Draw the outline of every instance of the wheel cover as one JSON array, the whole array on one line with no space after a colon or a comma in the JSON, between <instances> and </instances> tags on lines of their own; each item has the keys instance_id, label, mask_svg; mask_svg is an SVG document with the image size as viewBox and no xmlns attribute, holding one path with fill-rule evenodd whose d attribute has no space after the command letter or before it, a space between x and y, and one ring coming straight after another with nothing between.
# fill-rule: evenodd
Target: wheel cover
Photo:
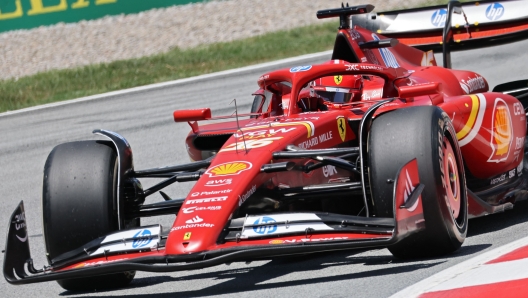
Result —
<instances>
[{"instance_id":1,"label":"wheel cover","mask_svg":"<svg viewBox=\"0 0 528 298\"><path fill-rule=\"evenodd\" d=\"M461 198L460 179L457 162L456 156L451 143L448 138L444 136L443 145L444 143L443 149L444 163L443 167L444 177L444 181L446 188L447 203L448 203L454 219L458 218L461 208Z\"/></svg>"}]
</instances>

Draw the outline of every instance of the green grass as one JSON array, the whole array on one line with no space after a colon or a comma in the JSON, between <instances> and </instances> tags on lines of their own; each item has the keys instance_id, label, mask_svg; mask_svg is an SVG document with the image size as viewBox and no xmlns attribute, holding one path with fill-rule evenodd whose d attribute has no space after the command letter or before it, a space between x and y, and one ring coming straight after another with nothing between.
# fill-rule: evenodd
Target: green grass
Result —
<instances>
[{"instance_id":1,"label":"green grass","mask_svg":"<svg viewBox=\"0 0 528 298\"><path fill-rule=\"evenodd\" d=\"M138 59L124 60L106 64L91 65L74 69L50 71L18 79L0 80L0 112L19 109L32 106L128 88L215 72L289 57L332 49L338 25L337 21L272 33L260 36L228 43L219 43L186 50L175 49L163 54ZM423 4L429 5L446 3L446 0L425 0Z\"/></svg>"},{"instance_id":2,"label":"green grass","mask_svg":"<svg viewBox=\"0 0 528 298\"><path fill-rule=\"evenodd\" d=\"M174 49L167 53L136 59L118 61L106 64L92 65L75 69L51 71L20 78L0 81L0 112L19 109L26 107L96 94L138 86L188 77L289 57L332 49L338 25L337 21L268 34L243 40L226 43L219 43L186 50Z\"/></svg>"}]
</instances>

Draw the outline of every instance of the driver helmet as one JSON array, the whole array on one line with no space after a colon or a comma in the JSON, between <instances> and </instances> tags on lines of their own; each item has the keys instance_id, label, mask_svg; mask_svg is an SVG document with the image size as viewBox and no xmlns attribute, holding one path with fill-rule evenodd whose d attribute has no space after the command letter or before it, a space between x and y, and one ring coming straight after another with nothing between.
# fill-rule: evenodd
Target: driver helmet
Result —
<instances>
[{"instance_id":1,"label":"driver helmet","mask_svg":"<svg viewBox=\"0 0 528 298\"><path fill-rule=\"evenodd\" d=\"M339 104L340 103L346 103L354 101L359 101L361 98L361 93L363 86L363 80L361 75L336 75L334 76L328 76L317 79L312 82L312 87L314 92L317 97L321 98L325 101Z\"/></svg>"}]
</instances>

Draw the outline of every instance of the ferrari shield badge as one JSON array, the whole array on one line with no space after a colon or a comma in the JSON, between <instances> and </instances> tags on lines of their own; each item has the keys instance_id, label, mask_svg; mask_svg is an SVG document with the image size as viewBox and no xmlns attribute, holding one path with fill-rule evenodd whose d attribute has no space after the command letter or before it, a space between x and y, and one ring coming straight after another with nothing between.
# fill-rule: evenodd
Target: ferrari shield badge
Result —
<instances>
[{"instance_id":1,"label":"ferrari shield badge","mask_svg":"<svg viewBox=\"0 0 528 298\"><path fill-rule=\"evenodd\" d=\"M496 98L495 105L492 116L492 135L490 143L492 148L493 152L487 162L500 162L506 160L509 154L510 147L513 137L512 138L513 133L510 112L506 103L502 99Z\"/></svg>"},{"instance_id":2,"label":"ferrari shield badge","mask_svg":"<svg viewBox=\"0 0 528 298\"><path fill-rule=\"evenodd\" d=\"M338 131L342 141L344 142L346 137L346 123L345 118L341 117L337 119L337 123Z\"/></svg>"},{"instance_id":3,"label":"ferrari shield badge","mask_svg":"<svg viewBox=\"0 0 528 298\"><path fill-rule=\"evenodd\" d=\"M342 81L343 79L342 75L337 75L335 76L334 77L334 82L337 84L335 85L339 85Z\"/></svg>"}]
</instances>

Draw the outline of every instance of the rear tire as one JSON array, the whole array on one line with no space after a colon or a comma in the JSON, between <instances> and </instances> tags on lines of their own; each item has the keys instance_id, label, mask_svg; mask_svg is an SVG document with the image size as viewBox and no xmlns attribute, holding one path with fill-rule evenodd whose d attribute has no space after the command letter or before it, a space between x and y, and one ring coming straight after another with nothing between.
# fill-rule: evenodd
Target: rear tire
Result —
<instances>
[{"instance_id":1,"label":"rear tire","mask_svg":"<svg viewBox=\"0 0 528 298\"><path fill-rule=\"evenodd\" d=\"M117 185L117 157L113 149L104 142L98 141L81 141L57 145L49 155L44 168L43 195L43 219L44 235L48 260L50 264L53 259L61 254L79 247L92 240L118 230L118 221L116 212L114 208ZM135 275L134 271L85 278L58 280L59 285L67 290L81 291L125 286L130 283Z\"/></svg>"},{"instance_id":2,"label":"rear tire","mask_svg":"<svg viewBox=\"0 0 528 298\"><path fill-rule=\"evenodd\" d=\"M438 256L450 253L458 249L465 240L468 225L466 184L462 159L455 132L449 118L440 108L433 106L421 106L397 110L379 116L373 122L368 145L370 181L375 215L379 217L393 217L393 184L387 183L388 179L394 180L399 168L413 158L417 158L420 181L425 187L421 195L426 229L411 235L388 248L394 256L406 259Z\"/></svg>"}]
</instances>

